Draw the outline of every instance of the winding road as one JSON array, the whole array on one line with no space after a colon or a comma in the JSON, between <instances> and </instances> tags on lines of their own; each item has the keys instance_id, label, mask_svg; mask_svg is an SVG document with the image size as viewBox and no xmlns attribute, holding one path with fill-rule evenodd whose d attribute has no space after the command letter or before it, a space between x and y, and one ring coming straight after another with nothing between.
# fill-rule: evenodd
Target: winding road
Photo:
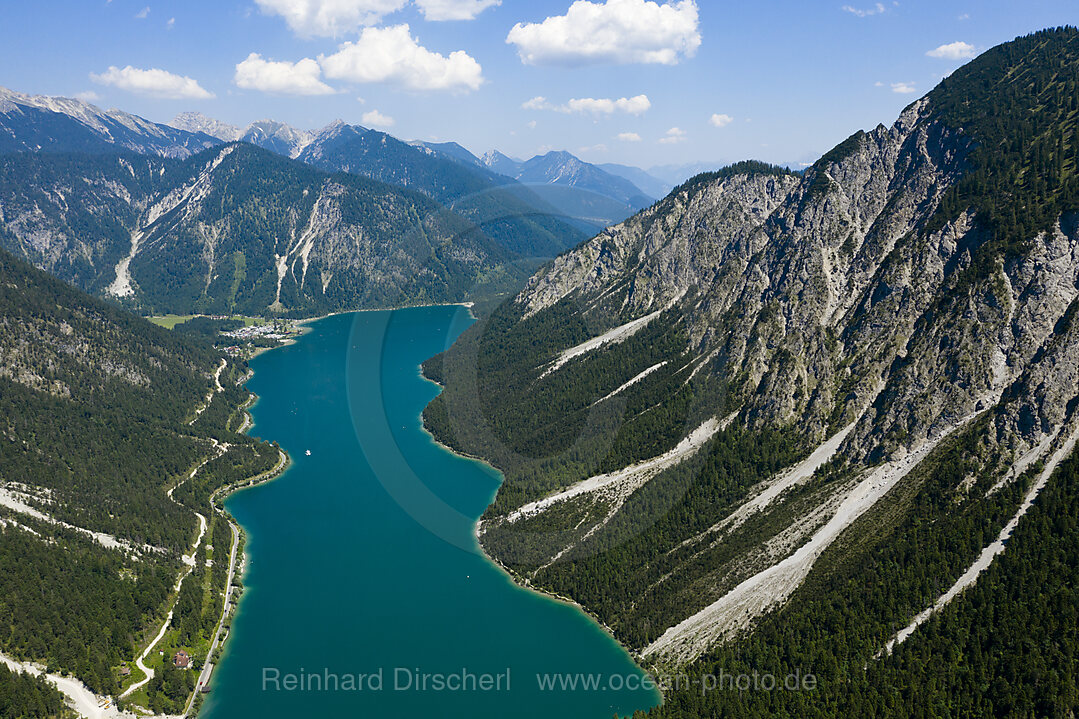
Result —
<instances>
[{"instance_id":1,"label":"winding road","mask_svg":"<svg viewBox=\"0 0 1079 719\"><path fill-rule=\"evenodd\" d=\"M125 698L146 684L154 677L154 670L145 665L144 660L165 635L171 623L174 614L175 600L157 634L136 659L136 666L145 674L144 678L128 687L119 697ZM189 555L184 555L183 560L186 568L179 576L173 590L178 595L181 585L194 568L198 551L206 532L207 526L206 517L200 513L194 512L199 520L199 532ZM208 462L221 456L228 450L228 444L219 444L216 440L210 439L217 451L214 455L206 458L183 479L167 492L168 496L172 501L176 502L172 495L175 490L187 481L193 478Z\"/></svg>"}]
</instances>

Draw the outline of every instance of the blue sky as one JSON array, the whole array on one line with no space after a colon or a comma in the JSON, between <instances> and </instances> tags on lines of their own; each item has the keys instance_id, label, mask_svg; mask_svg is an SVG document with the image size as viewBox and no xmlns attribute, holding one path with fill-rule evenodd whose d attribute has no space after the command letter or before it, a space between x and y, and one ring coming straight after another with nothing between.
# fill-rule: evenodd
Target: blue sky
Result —
<instances>
[{"instance_id":1,"label":"blue sky","mask_svg":"<svg viewBox=\"0 0 1079 719\"><path fill-rule=\"evenodd\" d=\"M403 139L456 140L478 154L493 148L521 158L550 149L567 149L592 162L620 162L645 167L696 162L724 163L751 157L781 163L809 162L856 130L893 122L898 112L973 54L1038 28L1079 22L1079 4L1073 0L837 1L591 0L428 0L54 0L4 4L5 41L0 48L0 86L36 94L78 95L161 122L189 109L238 125L267 117L315 129L339 118L351 123L376 125Z\"/></svg>"}]
</instances>

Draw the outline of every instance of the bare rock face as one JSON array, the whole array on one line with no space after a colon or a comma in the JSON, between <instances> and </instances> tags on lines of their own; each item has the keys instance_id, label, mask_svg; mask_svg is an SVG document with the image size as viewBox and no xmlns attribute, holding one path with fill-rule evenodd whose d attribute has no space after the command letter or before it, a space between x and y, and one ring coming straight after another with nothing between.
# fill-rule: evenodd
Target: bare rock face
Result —
<instances>
[{"instance_id":1,"label":"bare rock face","mask_svg":"<svg viewBox=\"0 0 1079 719\"><path fill-rule=\"evenodd\" d=\"M920 232L938 208L942 193L960 177L969 145L962 135L933 120L924 99L910 106L891 128L880 127L854 136L802 175L752 172L701 180L562 256L531 280L516 300L527 318L570 296L598 325L597 332L670 307L686 324L699 368L739 379L747 398L741 416L749 425L798 423L818 440L860 416L859 424L847 441L855 454L879 456L921 441L958 418L995 403L1053 333L1077 293L1076 218L1063 216L1054 231L1031 239L1031 255L993 268L988 293L953 286L986 233L969 212L929 233ZM907 438L898 444L881 439L895 430Z\"/></svg>"},{"instance_id":2,"label":"bare rock face","mask_svg":"<svg viewBox=\"0 0 1079 719\"><path fill-rule=\"evenodd\" d=\"M892 126L854 134L801 174L753 162L696 177L650 208L555 259L530 280L500 319L503 335L489 345L519 347L534 327L534 354L507 366L525 379L518 390L479 380L496 398L482 400L505 415L533 397L551 397L583 426L583 414L619 395L628 407L623 426L661 426L648 412L668 410L691 379L710 381L680 434L647 458L620 444L593 469L582 469L586 437L567 451L571 459L522 460L492 441L474 448L507 468L507 500L493 504L482 524L481 541L490 553L536 583L563 592L580 588L618 635L649 659L685 663L786 600L838 537L896 487L918 480L921 464L944 440L976 428L979 474L955 488L957 504L976 491L984 498L1040 461L1056 461L1074 442L1079 391L1079 213L1073 200L1052 205L1053 195L1072 197L1074 179L1021 148L1006 164L988 165L975 137L987 138L985 125L955 120L967 94L983 85L937 90L909 106ZM716 512L712 526L692 533L666 524L636 555L629 538L648 531L642 505L660 502L664 487L685 486L708 438L728 427L800 438L803 459L734 496L724 487L720 505L699 501L683 514L696 523ZM1038 173L1046 189L1015 208L1006 230L990 216L1011 193L990 172ZM627 566L633 575L608 594L574 573ZM1027 116L1040 99L1010 97L1010 111ZM683 344L662 355L649 345L674 336ZM1021 218L1035 206L1057 208L1034 222ZM997 72L1002 61L971 69L972 74ZM636 444L654 442L649 433L631 429ZM1068 134L1061 120L1041 131ZM502 366L503 383L515 375ZM631 460L612 467L615 455ZM531 427L525 416L514 427ZM617 604L632 595L632 607Z\"/></svg>"}]
</instances>

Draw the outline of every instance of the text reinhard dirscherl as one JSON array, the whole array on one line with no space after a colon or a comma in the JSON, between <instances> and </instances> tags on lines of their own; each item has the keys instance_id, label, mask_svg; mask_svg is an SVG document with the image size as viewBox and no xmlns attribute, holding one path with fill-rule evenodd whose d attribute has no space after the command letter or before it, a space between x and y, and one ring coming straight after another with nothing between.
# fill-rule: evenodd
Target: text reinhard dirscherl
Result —
<instances>
[{"instance_id":1,"label":"text reinhard dirscherl","mask_svg":"<svg viewBox=\"0 0 1079 719\"><path fill-rule=\"evenodd\" d=\"M368 673L334 672L326 668L319 671L297 670L284 672L276 667L262 667L262 691L287 692L507 692L512 690L510 668L497 672L474 672L465 668L446 672L429 672L410 667L379 668ZM713 691L814 691L817 687L817 679L812 673L799 671L781 677L765 672L730 674L721 670L718 674L709 674L693 677L683 674L654 678L648 674L609 674L554 673L534 675L540 691L620 691L689 689L707 693Z\"/></svg>"},{"instance_id":2,"label":"text reinhard dirscherl","mask_svg":"<svg viewBox=\"0 0 1079 719\"><path fill-rule=\"evenodd\" d=\"M489 672L476 673L463 668L458 671L442 672L424 672L418 668L396 667L389 672L381 668L368 673L342 673L332 672L327 668L320 671L306 671L302 668L296 671L285 672L273 667L263 667L262 672L262 691L310 692L380 692L386 690L396 691L443 692L488 692L511 691L511 676L509 667L499 673Z\"/></svg>"}]
</instances>

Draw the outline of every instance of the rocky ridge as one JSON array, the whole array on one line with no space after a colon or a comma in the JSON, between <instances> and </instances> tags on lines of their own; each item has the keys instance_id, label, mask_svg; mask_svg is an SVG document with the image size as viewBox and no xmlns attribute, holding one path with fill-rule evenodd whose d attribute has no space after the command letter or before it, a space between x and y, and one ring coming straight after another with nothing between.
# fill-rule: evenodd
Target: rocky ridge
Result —
<instances>
[{"instance_id":1,"label":"rocky ridge","mask_svg":"<svg viewBox=\"0 0 1079 719\"><path fill-rule=\"evenodd\" d=\"M656 538L637 508L663 495L663 486L682 486L716 448L684 453L682 465L633 483L612 481L653 460L637 456L628 464L523 458L494 442L469 444L469 431L454 429L456 442L507 467L507 486L484 520L482 542L489 552L535 583L563 593L586 586L584 601L650 661L682 664L752 626L754 619L783 604L814 570L814 564L864 516L916 487L935 451L969 434L980 443L973 473L951 489L960 504L991 495L1061 448L1072 433L1079 392L1079 330L1073 321L1079 289L1079 207L1072 196L1075 150L1060 140L1053 161L1017 150L1013 167L986 160L985 125L955 121L956 98L978 77L1022 123L1052 92L1043 81L1016 86L1011 80L1043 69L1030 56L1064 57L1052 42L1074 43L1074 32L1024 39L1020 49L996 49L905 110L893 125L854 134L801 175L758 163L744 163L691 179L655 205L553 260L495 319L491 347L542 332L513 364L530 396L558 396L569 420L622 398L626 428L693 395L697 398L680 431L656 449L670 449L710 417L732 427L727 443L740 433L795 437L801 459L735 494L728 504L697 505L691 517L715 517L701 531L670 525ZM1010 171L1062 178L1043 197L1061 198L1050 221L1014 237L998 219L1011 211L984 210L1009 198L976 193ZM629 562L632 578L619 577L610 590L593 589L587 577L609 562ZM1046 137L1070 137L1075 118L1064 105L1035 127ZM655 337L684 336L673 352L634 360ZM496 394L480 402L504 412L518 401L482 376L479 385ZM624 542L642 532L648 551L630 562ZM1061 87L1076 80L1074 62L1053 59L1067 69L1053 75ZM535 479L557 466L562 487ZM518 507L539 507L522 520ZM582 455L585 435L569 451Z\"/></svg>"}]
</instances>

